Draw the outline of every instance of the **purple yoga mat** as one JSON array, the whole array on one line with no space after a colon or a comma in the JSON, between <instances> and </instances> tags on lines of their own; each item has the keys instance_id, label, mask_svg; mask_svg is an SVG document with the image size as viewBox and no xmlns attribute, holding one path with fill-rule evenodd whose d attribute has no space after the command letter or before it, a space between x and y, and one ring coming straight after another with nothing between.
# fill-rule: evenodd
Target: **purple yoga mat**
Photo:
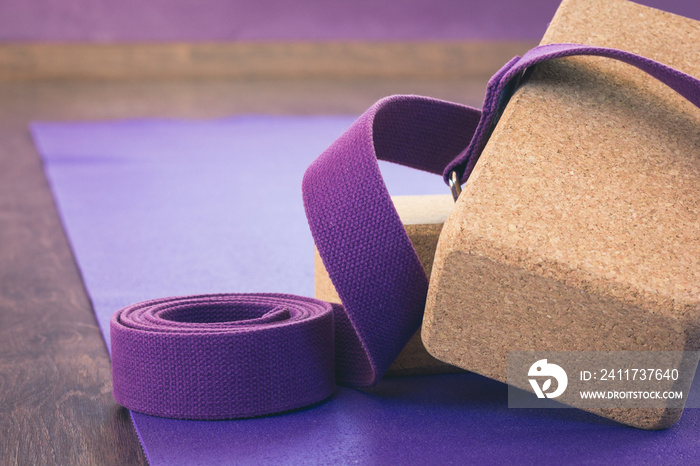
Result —
<instances>
[{"instance_id":1,"label":"purple yoga mat","mask_svg":"<svg viewBox=\"0 0 700 466\"><path fill-rule=\"evenodd\" d=\"M31 128L100 325L108 343L109 316L120 307L138 301L165 296L217 292L280 292L313 295L313 245L301 203L301 178L306 166L354 121L348 117L240 117L206 121L147 120L95 123L37 123ZM568 462L693 463L700 459L700 409L687 409L679 423L666 431L652 432L634 429L573 409L528 410L507 408L507 386L473 374L386 378L370 390L340 388L327 402L286 414L236 421L181 421L131 413L150 464L294 463L462 463L474 461L532 463ZM447 194L441 177L387 164L381 164L391 194Z\"/></svg>"}]
</instances>

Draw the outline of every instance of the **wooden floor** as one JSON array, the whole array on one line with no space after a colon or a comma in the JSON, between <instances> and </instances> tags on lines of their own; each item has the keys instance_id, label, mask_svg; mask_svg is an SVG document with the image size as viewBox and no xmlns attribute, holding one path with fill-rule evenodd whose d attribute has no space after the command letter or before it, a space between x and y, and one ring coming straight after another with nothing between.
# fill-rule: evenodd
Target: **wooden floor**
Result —
<instances>
[{"instance_id":1,"label":"wooden floor","mask_svg":"<svg viewBox=\"0 0 700 466\"><path fill-rule=\"evenodd\" d=\"M127 412L112 400L109 359L86 293L26 125L31 121L87 120L144 117L206 118L237 114L359 114L380 97L400 93L415 93L480 106L486 79L481 76L423 79L392 77L275 79L271 78L134 80L60 80L0 81L0 464L141 464L146 462Z\"/></svg>"}]
</instances>

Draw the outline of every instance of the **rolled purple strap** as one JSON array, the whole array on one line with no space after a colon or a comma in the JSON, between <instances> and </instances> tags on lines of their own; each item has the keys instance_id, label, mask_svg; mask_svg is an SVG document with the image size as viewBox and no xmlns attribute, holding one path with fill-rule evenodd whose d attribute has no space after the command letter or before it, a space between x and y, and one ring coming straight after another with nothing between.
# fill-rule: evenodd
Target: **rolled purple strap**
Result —
<instances>
[{"instance_id":1,"label":"rolled purple strap","mask_svg":"<svg viewBox=\"0 0 700 466\"><path fill-rule=\"evenodd\" d=\"M164 417L186 419L221 419L250 417L286 411L310 405L326 398L334 392L333 311L330 303L309 298L279 294L216 294L158 299L131 305L115 313L110 322L112 349L113 393L116 401L134 411Z\"/></svg>"},{"instance_id":2,"label":"rolled purple strap","mask_svg":"<svg viewBox=\"0 0 700 466\"><path fill-rule=\"evenodd\" d=\"M223 294L160 299L132 305L115 313L111 321L113 379L115 400L131 410L159 416L188 419L218 419L251 417L295 409L321 401L333 392L335 382L363 388L378 381L420 325L429 283L385 186L376 160L380 159L443 175L446 181L454 170L463 183L468 178L500 114L515 80L529 67L548 59L577 55L595 55L617 59L636 66L673 88L696 106L700 105L700 80L649 59L619 50L571 44L553 44L536 48L510 61L489 82L483 110L418 96L396 96L380 100L364 114L306 170L302 188L305 209L315 244L343 305L327 303L304 297L275 294Z\"/></svg>"}]
</instances>

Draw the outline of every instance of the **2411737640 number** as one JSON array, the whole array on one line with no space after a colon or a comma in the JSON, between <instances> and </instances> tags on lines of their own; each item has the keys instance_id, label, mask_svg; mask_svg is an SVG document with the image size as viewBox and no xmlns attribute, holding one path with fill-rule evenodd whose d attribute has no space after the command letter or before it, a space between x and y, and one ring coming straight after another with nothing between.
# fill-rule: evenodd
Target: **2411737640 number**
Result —
<instances>
[{"instance_id":1,"label":"2411737640 number","mask_svg":"<svg viewBox=\"0 0 700 466\"><path fill-rule=\"evenodd\" d=\"M632 380L649 381L678 380L679 374L677 369L655 369L651 368L647 369L627 368L629 369L601 369L599 380L603 381L608 380L612 381L617 380Z\"/></svg>"}]
</instances>

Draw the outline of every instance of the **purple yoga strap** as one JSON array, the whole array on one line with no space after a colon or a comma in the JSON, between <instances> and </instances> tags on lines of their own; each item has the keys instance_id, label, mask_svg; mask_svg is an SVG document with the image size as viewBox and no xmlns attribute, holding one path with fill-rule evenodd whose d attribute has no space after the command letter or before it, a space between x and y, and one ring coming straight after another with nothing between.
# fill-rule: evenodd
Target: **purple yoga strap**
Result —
<instances>
[{"instance_id":1,"label":"purple yoga strap","mask_svg":"<svg viewBox=\"0 0 700 466\"><path fill-rule=\"evenodd\" d=\"M507 99L507 86L532 66L545 60L575 55L594 55L617 59L637 67L668 85L695 105L700 107L700 80L649 59L619 50L571 44L555 44L538 47L510 61L489 82L483 110L419 96L393 96L377 102L307 168L302 185L304 204L314 242L343 304L332 304L310 298L276 294L228 294L164 298L131 305L115 313L111 321L113 392L117 402L135 411L158 416L187 419L221 419L251 417L296 409L321 401L333 393L336 382L358 388L376 384L420 325L429 282L390 198L376 159L386 160L448 177L454 171L463 183L468 178Z\"/></svg>"}]
</instances>

